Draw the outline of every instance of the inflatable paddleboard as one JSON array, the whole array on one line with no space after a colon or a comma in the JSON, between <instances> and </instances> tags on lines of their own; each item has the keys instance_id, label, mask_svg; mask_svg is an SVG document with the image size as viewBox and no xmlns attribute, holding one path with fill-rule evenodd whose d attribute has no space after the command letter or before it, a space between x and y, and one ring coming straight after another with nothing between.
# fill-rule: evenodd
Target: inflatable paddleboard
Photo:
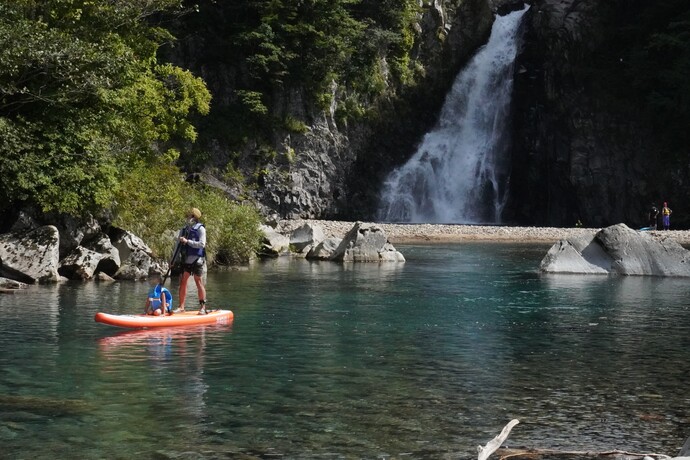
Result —
<instances>
[{"instance_id":1,"label":"inflatable paddleboard","mask_svg":"<svg viewBox=\"0 0 690 460\"><path fill-rule=\"evenodd\" d=\"M232 311L228 310L216 310L210 311L205 315L201 315L195 310L181 313L176 313L169 316L155 316L142 314L132 315L109 314L102 312L97 312L94 319L97 322L118 327L129 328L174 327L207 324L229 324L233 319L234 315Z\"/></svg>"}]
</instances>

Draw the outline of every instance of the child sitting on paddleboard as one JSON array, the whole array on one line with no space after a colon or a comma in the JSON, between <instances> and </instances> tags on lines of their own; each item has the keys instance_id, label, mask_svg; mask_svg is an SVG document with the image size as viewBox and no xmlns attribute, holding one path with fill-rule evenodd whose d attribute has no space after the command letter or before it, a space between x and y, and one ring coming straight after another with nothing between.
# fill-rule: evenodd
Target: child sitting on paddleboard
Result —
<instances>
[{"instance_id":1,"label":"child sitting on paddleboard","mask_svg":"<svg viewBox=\"0 0 690 460\"><path fill-rule=\"evenodd\" d=\"M169 290L162 285L162 276L160 272L155 272L150 275L149 279L151 287L149 291L145 307L145 314L159 316L165 313L169 315L172 314L172 308L173 300L172 295Z\"/></svg>"}]
</instances>

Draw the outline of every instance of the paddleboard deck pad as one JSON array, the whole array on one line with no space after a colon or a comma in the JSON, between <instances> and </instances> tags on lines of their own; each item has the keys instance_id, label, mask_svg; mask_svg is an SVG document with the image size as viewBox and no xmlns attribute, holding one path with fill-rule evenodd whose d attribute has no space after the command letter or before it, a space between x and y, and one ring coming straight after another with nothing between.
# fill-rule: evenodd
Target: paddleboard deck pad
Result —
<instances>
[{"instance_id":1,"label":"paddleboard deck pad","mask_svg":"<svg viewBox=\"0 0 690 460\"><path fill-rule=\"evenodd\" d=\"M219 309L210 311L205 315L199 315L197 310L188 311L167 316L156 316L141 314L134 315L120 314L110 314L102 312L97 312L94 318L96 322L118 327L129 328L177 327L182 326L209 324L229 324L233 319L234 315L232 311Z\"/></svg>"}]
</instances>

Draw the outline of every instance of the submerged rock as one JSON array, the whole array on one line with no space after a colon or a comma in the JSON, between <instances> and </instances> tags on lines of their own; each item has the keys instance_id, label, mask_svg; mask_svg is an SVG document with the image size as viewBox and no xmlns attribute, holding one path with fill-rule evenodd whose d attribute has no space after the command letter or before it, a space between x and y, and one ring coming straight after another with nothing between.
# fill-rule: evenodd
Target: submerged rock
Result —
<instances>
[{"instance_id":1,"label":"submerged rock","mask_svg":"<svg viewBox=\"0 0 690 460\"><path fill-rule=\"evenodd\" d=\"M674 240L669 238L656 238L650 233L632 230L624 224L618 224L603 229L594 235L561 240L552 246L540 264L540 270L549 273L608 274L661 276L674 277L690 277L690 252Z\"/></svg>"}]
</instances>

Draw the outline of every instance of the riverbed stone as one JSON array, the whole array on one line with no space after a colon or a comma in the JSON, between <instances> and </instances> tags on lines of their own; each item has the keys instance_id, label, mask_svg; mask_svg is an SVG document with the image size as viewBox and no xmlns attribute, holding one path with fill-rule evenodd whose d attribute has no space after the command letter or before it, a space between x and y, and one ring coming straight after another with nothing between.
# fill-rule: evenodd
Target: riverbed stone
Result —
<instances>
[{"instance_id":1,"label":"riverbed stone","mask_svg":"<svg viewBox=\"0 0 690 460\"><path fill-rule=\"evenodd\" d=\"M551 273L608 274L677 277L690 277L690 252L684 248L674 239L633 230L622 223L602 229L590 238L586 236L561 240L552 246L540 264L540 271Z\"/></svg>"},{"instance_id":2,"label":"riverbed stone","mask_svg":"<svg viewBox=\"0 0 690 460\"><path fill-rule=\"evenodd\" d=\"M397 252L394 247L390 244L384 231L379 225L357 222L345 236L333 256L332 260L344 262L382 262L397 261L402 262L405 260L401 253L391 254Z\"/></svg>"},{"instance_id":3,"label":"riverbed stone","mask_svg":"<svg viewBox=\"0 0 690 460\"><path fill-rule=\"evenodd\" d=\"M0 274L5 277L28 283L58 282L61 278L58 272L59 260L59 232L55 226L47 225L25 233L9 233L0 235Z\"/></svg>"}]
</instances>

